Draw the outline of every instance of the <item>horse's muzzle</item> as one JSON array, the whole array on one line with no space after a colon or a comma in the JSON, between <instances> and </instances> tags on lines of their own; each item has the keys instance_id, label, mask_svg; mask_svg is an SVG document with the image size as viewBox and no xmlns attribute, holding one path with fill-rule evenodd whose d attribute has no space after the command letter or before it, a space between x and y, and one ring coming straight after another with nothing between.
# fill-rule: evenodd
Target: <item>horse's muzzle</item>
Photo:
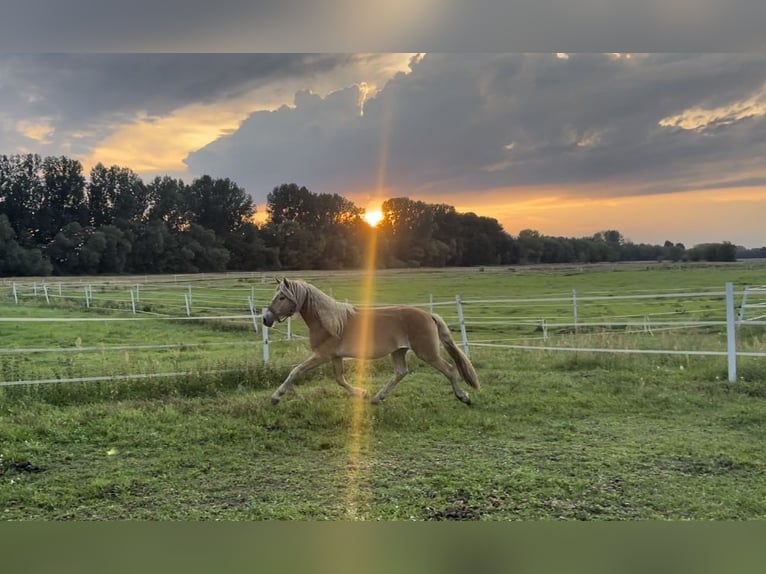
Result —
<instances>
[{"instance_id":1,"label":"horse's muzzle","mask_svg":"<svg viewBox=\"0 0 766 574\"><path fill-rule=\"evenodd\" d=\"M267 327L271 327L274 323L276 319L276 318L275 314L271 311L267 309L264 313L262 318L263 324Z\"/></svg>"}]
</instances>

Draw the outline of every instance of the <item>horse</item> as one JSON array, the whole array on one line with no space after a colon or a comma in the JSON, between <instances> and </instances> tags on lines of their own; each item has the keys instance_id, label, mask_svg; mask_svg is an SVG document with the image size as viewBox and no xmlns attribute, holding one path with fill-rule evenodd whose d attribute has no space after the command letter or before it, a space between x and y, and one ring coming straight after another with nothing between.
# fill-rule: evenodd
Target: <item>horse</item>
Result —
<instances>
[{"instance_id":1,"label":"horse","mask_svg":"<svg viewBox=\"0 0 766 574\"><path fill-rule=\"evenodd\" d=\"M309 371L331 361L333 365L336 382L353 396L368 396L364 389L350 386L345 379L343 369L343 358L376 359L391 355L395 376L372 397L372 403L381 404L387 396L408 373L406 358L408 350L440 372L449 380L456 398L467 405L471 404L470 396L458 385L458 374L469 385L479 391L480 384L474 367L452 338L449 328L441 317L412 306L360 307L338 301L311 284L301 280L278 280L273 298L262 316L263 324L268 328L298 312L308 327L312 355L292 369L288 376L271 397L272 405L278 404L285 393L292 389L296 380ZM440 356L440 346L444 347L455 365Z\"/></svg>"}]
</instances>

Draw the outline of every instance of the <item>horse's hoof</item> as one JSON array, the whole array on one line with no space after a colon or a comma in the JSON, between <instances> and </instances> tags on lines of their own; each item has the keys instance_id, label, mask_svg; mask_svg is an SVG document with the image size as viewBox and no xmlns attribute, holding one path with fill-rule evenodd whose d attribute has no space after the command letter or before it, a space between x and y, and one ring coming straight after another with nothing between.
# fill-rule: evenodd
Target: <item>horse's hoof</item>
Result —
<instances>
[{"instance_id":1,"label":"horse's hoof","mask_svg":"<svg viewBox=\"0 0 766 574\"><path fill-rule=\"evenodd\" d=\"M458 397L460 401L469 406L473 405L472 404L472 402L469 396L467 395L463 395L465 396L460 396Z\"/></svg>"},{"instance_id":2,"label":"horse's hoof","mask_svg":"<svg viewBox=\"0 0 766 574\"><path fill-rule=\"evenodd\" d=\"M272 405L276 405L280 402L281 398L281 397L272 396L271 399L271 403Z\"/></svg>"},{"instance_id":3,"label":"horse's hoof","mask_svg":"<svg viewBox=\"0 0 766 574\"><path fill-rule=\"evenodd\" d=\"M371 402L372 404L377 405L382 405L384 400L383 398L376 396L371 400Z\"/></svg>"}]
</instances>

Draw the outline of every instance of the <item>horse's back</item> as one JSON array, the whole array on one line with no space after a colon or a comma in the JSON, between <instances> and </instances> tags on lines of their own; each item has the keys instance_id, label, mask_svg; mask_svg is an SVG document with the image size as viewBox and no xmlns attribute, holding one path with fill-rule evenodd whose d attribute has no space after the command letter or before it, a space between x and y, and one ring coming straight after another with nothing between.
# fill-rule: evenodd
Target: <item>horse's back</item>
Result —
<instances>
[{"instance_id":1,"label":"horse's back","mask_svg":"<svg viewBox=\"0 0 766 574\"><path fill-rule=\"evenodd\" d=\"M436 326L429 313L418 308L406 306L389 306L373 308L358 308L346 323L343 334L337 345L336 352L338 356L361 358L380 358L402 348L412 348L425 338L439 342Z\"/></svg>"}]
</instances>

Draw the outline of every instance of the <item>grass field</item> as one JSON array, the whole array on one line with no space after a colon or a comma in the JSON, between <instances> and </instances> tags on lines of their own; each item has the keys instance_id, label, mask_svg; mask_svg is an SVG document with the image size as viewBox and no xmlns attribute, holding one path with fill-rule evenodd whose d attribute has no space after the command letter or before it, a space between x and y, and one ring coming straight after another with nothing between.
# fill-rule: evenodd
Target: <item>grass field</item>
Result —
<instances>
[{"instance_id":1,"label":"grass field","mask_svg":"<svg viewBox=\"0 0 766 574\"><path fill-rule=\"evenodd\" d=\"M483 385L470 408L456 401L441 375L410 356L411 373L380 408L348 398L333 381L328 368L312 374L274 409L268 396L307 351L299 320L292 325L296 341L284 342L285 324L272 334L271 362L264 366L246 297L265 305L272 287L254 275L239 277L130 278L92 279L93 306L86 310L82 295L87 281L48 283L50 304L26 282L17 284L18 306L7 288L0 298L0 318L103 318L109 321L67 322L0 322L0 378L5 381L188 371L187 375L113 382L19 385L0 388L0 514L3 520L134 519L244 520L287 519L442 520L704 520L765 518L766 358L740 357L737 383L727 383L726 358L679 355L626 355L471 348L471 355ZM738 288L766 284L766 265L750 262L727 265L647 265L380 272L375 285L375 302L427 304L432 295L437 310L455 327L455 295L463 297L470 340L542 343L537 321L562 322L572 317L571 301L510 303L512 299L579 297L579 321L723 317L723 295L687 299L585 300L588 296L683 292L721 292L727 280ZM722 328L704 327L636 332L623 326L605 329L552 329L545 344L569 346L725 350ZM363 277L358 273L298 273L340 299L361 300ZM764 352L763 327L741 327L738 332L738 348ZM358 384L380 387L391 374L387 360L374 362ZM140 284L140 309L133 315L129 290ZM192 319L185 319L184 296L192 284ZM349 380L361 365L348 361Z\"/></svg>"}]
</instances>

